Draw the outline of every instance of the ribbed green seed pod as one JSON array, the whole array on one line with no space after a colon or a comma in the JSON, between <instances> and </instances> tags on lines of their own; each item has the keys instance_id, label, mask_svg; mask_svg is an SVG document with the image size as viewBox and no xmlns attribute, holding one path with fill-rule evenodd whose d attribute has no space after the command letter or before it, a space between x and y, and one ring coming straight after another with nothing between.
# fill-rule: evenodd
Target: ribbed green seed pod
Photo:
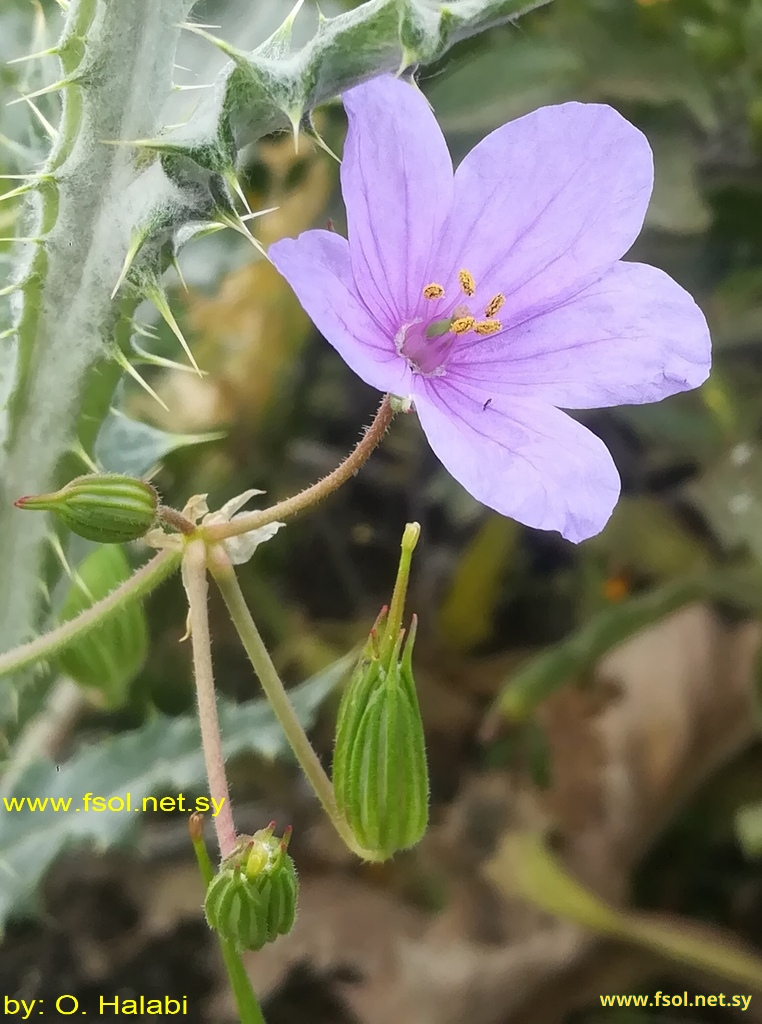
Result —
<instances>
[{"instance_id":1,"label":"ribbed green seed pod","mask_svg":"<svg viewBox=\"0 0 762 1024\"><path fill-rule=\"evenodd\" d=\"M239 868L221 870L210 883L205 900L205 912L208 924L224 938L232 942L240 950L260 950L268 940L265 911L259 894Z\"/></svg>"},{"instance_id":2,"label":"ribbed green seed pod","mask_svg":"<svg viewBox=\"0 0 762 1024\"><path fill-rule=\"evenodd\" d=\"M225 938L235 943L238 949L259 950L267 943L290 931L296 916L298 885L294 863L287 850L291 829L287 829L282 839L273 836L274 823L251 836L241 835L232 854L223 861L219 873L209 886L205 902L207 922Z\"/></svg>"},{"instance_id":3,"label":"ribbed green seed pod","mask_svg":"<svg viewBox=\"0 0 762 1024\"><path fill-rule=\"evenodd\" d=\"M46 510L54 512L71 531L89 540L101 543L122 543L140 538L155 524L158 505L158 494L151 485L139 479L117 474L92 474L73 479L58 491L48 494L22 497L14 503L18 508L29 510Z\"/></svg>"},{"instance_id":4,"label":"ribbed green seed pod","mask_svg":"<svg viewBox=\"0 0 762 1024\"><path fill-rule=\"evenodd\" d=\"M412 671L412 654L417 623L414 616L401 659L400 652L403 636L400 626L411 556L418 534L418 526L412 523L405 531L401 561L390 612L382 611L342 699L339 710L333 764L333 786L338 808L345 818L359 847L371 858L382 860L416 844L424 835L428 820L428 776L423 728Z\"/></svg>"}]
</instances>

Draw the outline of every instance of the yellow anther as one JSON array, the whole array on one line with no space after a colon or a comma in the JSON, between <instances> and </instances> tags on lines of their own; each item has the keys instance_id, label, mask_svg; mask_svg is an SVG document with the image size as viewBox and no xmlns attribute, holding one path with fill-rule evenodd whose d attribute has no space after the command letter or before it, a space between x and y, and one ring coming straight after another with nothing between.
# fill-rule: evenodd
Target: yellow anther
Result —
<instances>
[{"instance_id":1,"label":"yellow anther","mask_svg":"<svg viewBox=\"0 0 762 1024\"><path fill-rule=\"evenodd\" d=\"M499 310L501 309L505 302L505 295L499 293L493 297L488 304L485 310L485 316L488 318L494 317Z\"/></svg>"},{"instance_id":2,"label":"yellow anther","mask_svg":"<svg viewBox=\"0 0 762 1024\"><path fill-rule=\"evenodd\" d=\"M451 330L454 334L458 335L466 333L473 329L476 323L475 318L471 316L462 316L452 321Z\"/></svg>"},{"instance_id":3,"label":"yellow anther","mask_svg":"<svg viewBox=\"0 0 762 1024\"><path fill-rule=\"evenodd\" d=\"M423 294L425 298L431 300L443 297L445 293L444 287L436 283L432 283L423 288Z\"/></svg>"},{"instance_id":4,"label":"yellow anther","mask_svg":"<svg viewBox=\"0 0 762 1024\"><path fill-rule=\"evenodd\" d=\"M489 335L497 332L502 329L502 324L498 321L493 319L493 320L474 321L473 328L476 333L482 335Z\"/></svg>"},{"instance_id":5,"label":"yellow anther","mask_svg":"<svg viewBox=\"0 0 762 1024\"><path fill-rule=\"evenodd\" d=\"M467 270L463 269L460 270L458 275L461 287L466 296L472 297L475 294L476 284L472 274Z\"/></svg>"}]
</instances>

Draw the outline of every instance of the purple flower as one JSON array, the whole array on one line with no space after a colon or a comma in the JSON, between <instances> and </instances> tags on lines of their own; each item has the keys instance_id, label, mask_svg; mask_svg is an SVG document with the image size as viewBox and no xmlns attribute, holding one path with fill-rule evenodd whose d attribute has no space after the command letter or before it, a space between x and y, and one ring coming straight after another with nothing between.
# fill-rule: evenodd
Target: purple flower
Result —
<instances>
[{"instance_id":1,"label":"purple flower","mask_svg":"<svg viewBox=\"0 0 762 1024\"><path fill-rule=\"evenodd\" d=\"M351 90L343 97L350 122L340 174L350 239L318 229L273 244L269 255L319 329L356 373L374 387L412 400L432 448L451 473L477 500L529 526L558 531L575 542L601 531L618 499L620 482L613 460L601 440L561 410L652 402L703 383L710 368L710 340L704 316L689 295L664 273L647 265L621 261L641 229L653 182L652 154L644 135L608 106L573 102L540 109L492 132L467 155L454 175L445 140L423 95L414 88L387 75Z\"/></svg>"}]
</instances>

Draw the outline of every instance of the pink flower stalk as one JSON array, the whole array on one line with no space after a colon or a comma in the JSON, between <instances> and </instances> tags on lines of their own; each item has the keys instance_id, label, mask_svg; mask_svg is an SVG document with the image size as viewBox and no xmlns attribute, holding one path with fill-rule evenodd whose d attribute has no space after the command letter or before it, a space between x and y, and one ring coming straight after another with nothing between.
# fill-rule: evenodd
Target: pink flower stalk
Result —
<instances>
[{"instance_id":1,"label":"pink flower stalk","mask_svg":"<svg viewBox=\"0 0 762 1024\"><path fill-rule=\"evenodd\" d=\"M560 410L652 402L702 384L710 369L710 339L704 316L689 295L660 269L621 260L641 230L653 183L652 153L645 136L609 106L572 102L540 109L494 130L466 156L454 174L444 137L422 93L387 75L352 89L343 97L350 124L340 173L350 238L319 229L273 244L268 253L324 336L362 379L379 390L411 398L432 448L451 473L477 500L529 526L559 532L578 542L602 530L618 498L621 484L611 456L598 437Z\"/></svg>"}]
</instances>

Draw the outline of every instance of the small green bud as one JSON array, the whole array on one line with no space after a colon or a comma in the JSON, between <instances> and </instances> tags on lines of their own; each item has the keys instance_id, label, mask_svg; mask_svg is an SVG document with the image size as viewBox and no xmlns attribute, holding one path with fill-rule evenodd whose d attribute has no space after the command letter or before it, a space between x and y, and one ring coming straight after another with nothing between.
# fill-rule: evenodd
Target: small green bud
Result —
<instances>
[{"instance_id":1,"label":"small green bud","mask_svg":"<svg viewBox=\"0 0 762 1024\"><path fill-rule=\"evenodd\" d=\"M340 704L333 763L333 788L339 810L345 817L359 846L376 859L388 859L398 851L414 846L424 835L428 820L428 776L423 728L412 671L412 655L417 623L414 615L402 656L400 652L404 634L400 627L411 557L419 532L418 524L409 524L403 537L402 556L390 609L382 610Z\"/></svg>"},{"instance_id":2,"label":"small green bud","mask_svg":"<svg viewBox=\"0 0 762 1024\"><path fill-rule=\"evenodd\" d=\"M205 902L207 922L225 938L233 942L238 949L258 950L281 935L289 932L295 920L298 886L294 863L287 851L291 830L287 829L282 838L273 837L274 822L251 836L240 836L233 853L222 862L220 871L209 886Z\"/></svg>"},{"instance_id":3,"label":"small green bud","mask_svg":"<svg viewBox=\"0 0 762 1024\"><path fill-rule=\"evenodd\" d=\"M48 494L22 497L14 503L17 508L53 511L71 531L89 540L104 543L122 543L140 538L155 524L158 505L158 494L151 485L139 479L117 474L92 474L75 478L58 491Z\"/></svg>"},{"instance_id":4,"label":"small green bud","mask_svg":"<svg viewBox=\"0 0 762 1024\"><path fill-rule=\"evenodd\" d=\"M232 942L238 950L260 950L267 941L266 915L263 909L261 897L239 868L221 870L213 879L208 888L205 900L205 912L208 924L225 939Z\"/></svg>"}]
</instances>

